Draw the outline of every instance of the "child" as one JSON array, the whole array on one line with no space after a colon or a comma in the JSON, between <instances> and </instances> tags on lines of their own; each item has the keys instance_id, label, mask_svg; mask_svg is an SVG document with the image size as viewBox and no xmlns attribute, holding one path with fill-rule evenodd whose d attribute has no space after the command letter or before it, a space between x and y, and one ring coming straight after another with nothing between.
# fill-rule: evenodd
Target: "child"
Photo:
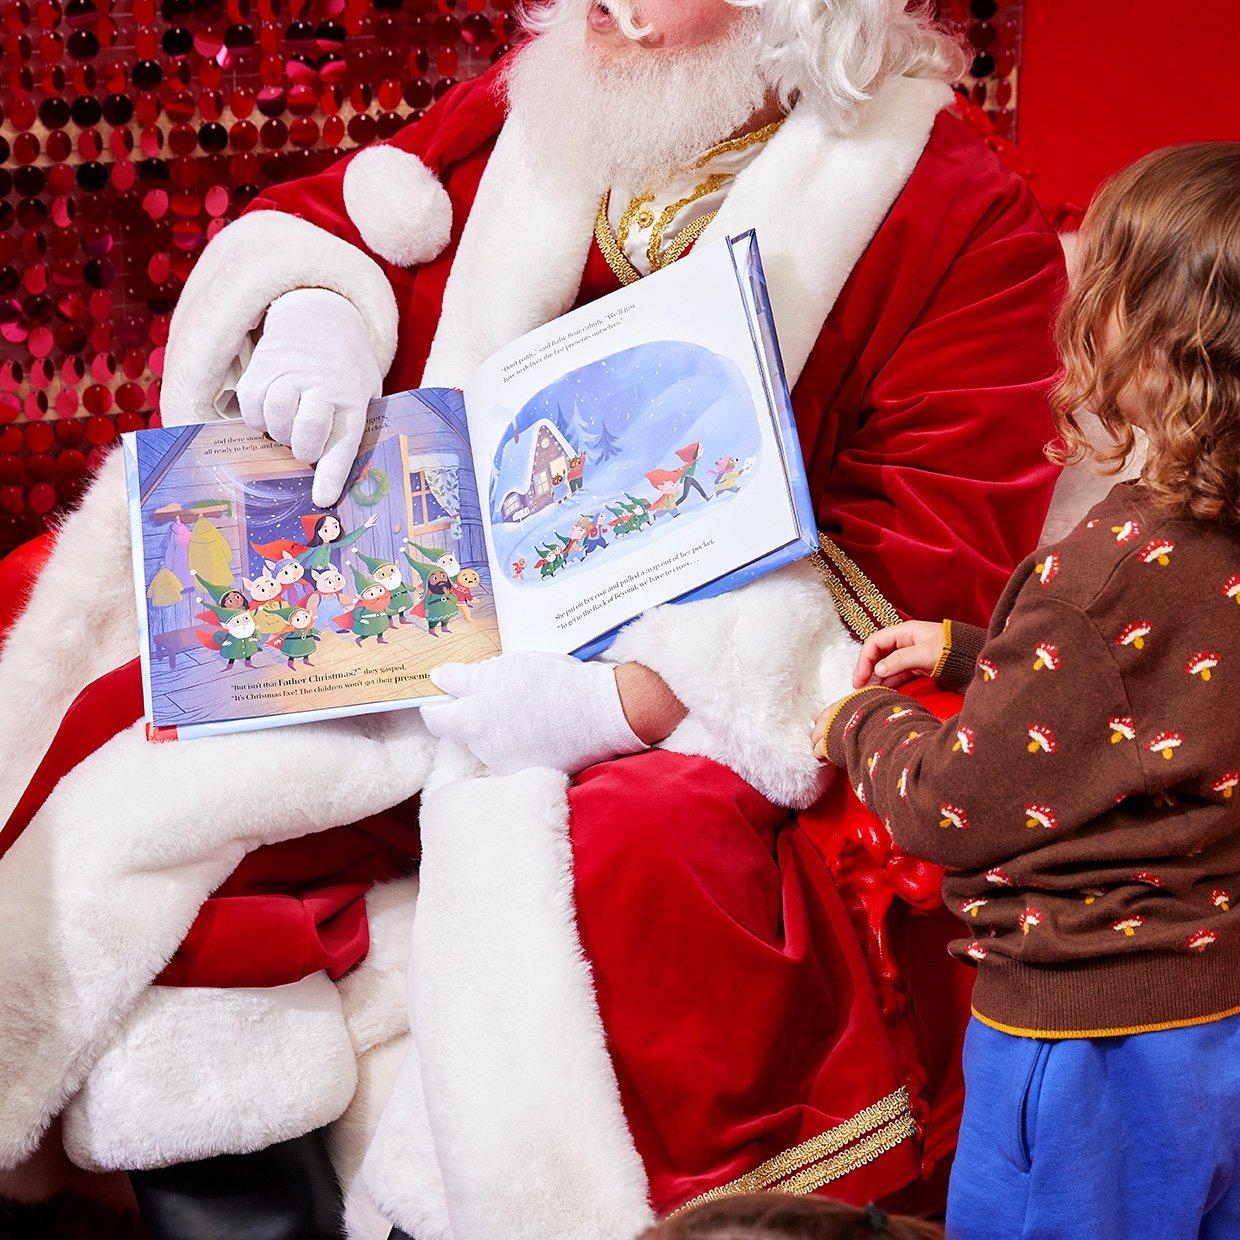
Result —
<instances>
[{"instance_id":1,"label":"child","mask_svg":"<svg viewBox=\"0 0 1240 1240\"><path fill-rule=\"evenodd\" d=\"M814 733L820 755L847 768L851 782L903 849L948 867L943 893L969 929L952 952L977 964L972 1020L965 1044L966 1105L949 1194L947 1235L953 1240L1086 1236L1094 1240L1240 1237L1240 798L1232 794L1240 774L1240 469L1240 142L1163 150L1117 176L1091 208L1081 233L1081 269L1058 327L1066 367L1056 405L1095 410L1115 444L1101 459L1120 466L1133 448L1133 425L1148 432L1147 458L1139 481L1118 485L1061 544L1031 556L1009 583L987 634L958 625L903 624L873 635L862 648L853 693L823 714ZM967 687L960 715L944 723L890 688L919 671ZM1084 456L1086 440L1074 415L1059 416L1067 461Z\"/></svg>"},{"instance_id":2,"label":"child","mask_svg":"<svg viewBox=\"0 0 1240 1240\"><path fill-rule=\"evenodd\" d=\"M658 498L645 504L645 512L656 515L668 511L675 517L679 515L676 493L680 487L684 469L669 470L660 468L648 471L646 475L647 480L657 493Z\"/></svg>"},{"instance_id":3,"label":"child","mask_svg":"<svg viewBox=\"0 0 1240 1240\"><path fill-rule=\"evenodd\" d=\"M639 1240L937 1240L944 1235L940 1226L917 1219L891 1216L873 1206L857 1208L836 1200L774 1192L763 1192L727 1197L698 1206L667 1219L643 1235Z\"/></svg>"}]
</instances>

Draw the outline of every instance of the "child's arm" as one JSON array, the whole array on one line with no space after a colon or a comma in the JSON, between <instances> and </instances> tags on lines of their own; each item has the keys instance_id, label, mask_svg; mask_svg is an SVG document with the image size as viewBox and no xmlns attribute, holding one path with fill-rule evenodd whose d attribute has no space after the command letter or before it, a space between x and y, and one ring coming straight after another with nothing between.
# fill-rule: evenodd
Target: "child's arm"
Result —
<instances>
[{"instance_id":1,"label":"child's arm","mask_svg":"<svg viewBox=\"0 0 1240 1240\"><path fill-rule=\"evenodd\" d=\"M1044 596L1035 579L1020 594L1005 631L986 643L959 715L943 723L919 705L885 687L870 686L839 702L825 728L825 757L847 768L853 788L886 824L900 848L951 868L981 868L1017 855L1031 847L1031 832L1066 834L1097 818L1121 798L1146 788L1137 741L1113 740L1115 720L1132 727L1125 689L1106 642L1084 612Z\"/></svg>"}]
</instances>

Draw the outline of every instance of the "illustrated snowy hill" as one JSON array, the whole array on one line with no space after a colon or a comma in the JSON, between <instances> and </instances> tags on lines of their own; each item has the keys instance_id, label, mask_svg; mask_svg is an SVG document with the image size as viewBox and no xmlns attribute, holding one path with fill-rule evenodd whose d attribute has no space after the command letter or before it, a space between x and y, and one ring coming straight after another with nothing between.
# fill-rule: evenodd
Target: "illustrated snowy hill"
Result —
<instances>
[{"instance_id":1,"label":"illustrated snowy hill","mask_svg":"<svg viewBox=\"0 0 1240 1240\"><path fill-rule=\"evenodd\" d=\"M679 340L639 345L569 373L533 397L516 415L497 451L489 495L495 545L502 570L510 572L514 558L524 557L531 566L537 558L536 546L567 535L574 520L583 515L608 517L608 507L631 495L651 502L657 497L645 476L648 470L680 466L675 450L695 441L703 446L696 475L710 493L709 468L719 457L756 458L760 444L757 416L748 388L738 367L729 359L700 346ZM540 429L550 432L569 455L585 453L584 485L566 500L505 522L501 509L506 495L527 492ZM679 510L688 517L704 504L696 495ZM649 529L652 534L666 522L657 522Z\"/></svg>"}]
</instances>

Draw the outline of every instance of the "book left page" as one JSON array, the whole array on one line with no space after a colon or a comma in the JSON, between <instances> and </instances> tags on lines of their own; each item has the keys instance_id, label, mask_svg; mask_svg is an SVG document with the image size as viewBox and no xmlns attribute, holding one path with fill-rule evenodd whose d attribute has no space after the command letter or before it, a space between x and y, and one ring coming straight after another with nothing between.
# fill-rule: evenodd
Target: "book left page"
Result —
<instances>
[{"instance_id":1,"label":"book left page","mask_svg":"<svg viewBox=\"0 0 1240 1240\"><path fill-rule=\"evenodd\" d=\"M417 705L438 695L427 674L440 663L476 661L499 653L500 644L461 394L446 389L425 389L373 401L356 464L339 502L327 510L311 503L312 470L293 459L288 449L238 423L155 429L125 437L148 719L157 738L242 730Z\"/></svg>"}]
</instances>

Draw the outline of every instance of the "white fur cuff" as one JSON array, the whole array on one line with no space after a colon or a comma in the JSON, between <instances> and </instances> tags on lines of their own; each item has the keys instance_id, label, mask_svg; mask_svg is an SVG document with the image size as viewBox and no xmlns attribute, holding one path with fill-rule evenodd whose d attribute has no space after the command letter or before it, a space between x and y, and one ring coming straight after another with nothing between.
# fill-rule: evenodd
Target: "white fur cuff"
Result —
<instances>
[{"instance_id":1,"label":"white fur cuff","mask_svg":"<svg viewBox=\"0 0 1240 1240\"><path fill-rule=\"evenodd\" d=\"M799 563L718 598L655 608L623 630L608 657L641 663L659 673L689 710L689 716L663 746L671 750L710 757L730 767L775 803L795 809L810 805L824 792L830 772L814 756L809 738L818 712L849 690L857 649L816 572Z\"/></svg>"},{"instance_id":2,"label":"white fur cuff","mask_svg":"<svg viewBox=\"0 0 1240 1240\"><path fill-rule=\"evenodd\" d=\"M380 373L388 371L396 350L398 314L394 293L381 267L359 248L298 217L281 211L263 210L242 217L223 229L207 246L184 287L170 326L160 411L165 425L208 421L217 417L214 403L242 350L244 338L259 324L268 306L278 297L297 288L316 287L336 292L351 302L362 317Z\"/></svg>"},{"instance_id":3,"label":"white fur cuff","mask_svg":"<svg viewBox=\"0 0 1240 1240\"><path fill-rule=\"evenodd\" d=\"M99 1060L64 1116L64 1145L72 1161L87 1170L148 1169L222 1154L248 1152L305 1134L336 1119L347 1107L357 1083L356 1060L334 985L321 972L288 986L265 989L223 989L151 987Z\"/></svg>"},{"instance_id":4,"label":"white fur cuff","mask_svg":"<svg viewBox=\"0 0 1240 1240\"><path fill-rule=\"evenodd\" d=\"M423 796L423 856L411 962L411 1019L431 1137L442 1173L450 1234L456 1240L627 1240L651 1223L645 1174L626 1123L589 972L576 931L565 777L546 770L527 770L515 776L466 779ZM366 1161L366 1183L384 1214L413 1224L415 1235L439 1236L432 1183L384 1175L384 1161L372 1155Z\"/></svg>"},{"instance_id":5,"label":"white fur cuff","mask_svg":"<svg viewBox=\"0 0 1240 1240\"><path fill-rule=\"evenodd\" d=\"M443 185L418 157L392 146L378 145L360 151L348 164L342 185L346 210L368 247L387 261L400 266L412 266L432 260L442 252L450 240L453 208Z\"/></svg>"}]
</instances>

